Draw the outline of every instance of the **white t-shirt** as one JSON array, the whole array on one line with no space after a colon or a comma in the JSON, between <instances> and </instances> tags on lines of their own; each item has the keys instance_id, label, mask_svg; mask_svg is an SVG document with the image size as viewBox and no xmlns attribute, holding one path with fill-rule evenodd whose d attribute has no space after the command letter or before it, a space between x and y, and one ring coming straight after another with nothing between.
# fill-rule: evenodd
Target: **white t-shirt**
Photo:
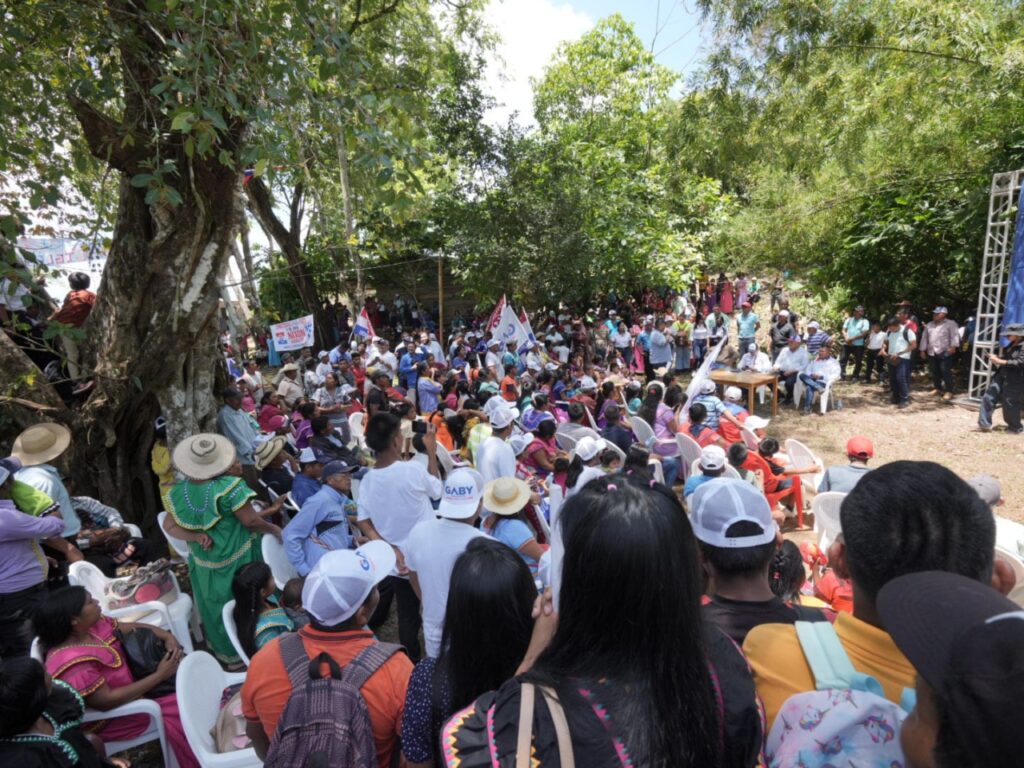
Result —
<instances>
[{"instance_id":1,"label":"white t-shirt","mask_svg":"<svg viewBox=\"0 0 1024 768\"><path fill-rule=\"evenodd\" d=\"M485 483L503 477L515 477L516 467L516 461L514 452L510 445L502 438L491 435L484 440L478 449L476 459L476 468L480 473Z\"/></svg>"},{"instance_id":2,"label":"white t-shirt","mask_svg":"<svg viewBox=\"0 0 1024 768\"><path fill-rule=\"evenodd\" d=\"M879 332L870 334L867 341L867 348L873 350L880 350L885 342L887 334L883 331L877 331Z\"/></svg>"},{"instance_id":3,"label":"white t-shirt","mask_svg":"<svg viewBox=\"0 0 1024 768\"><path fill-rule=\"evenodd\" d=\"M432 475L419 463L410 461L398 461L382 469L373 468L361 479L358 503L358 521L371 520L377 531L384 540L404 551L405 541L416 524L434 519L435 515L430 499L439 499L443 492L443 484L440 479Z\"/></svg>"},{"instance_id":4,"label":"white t-shirt","mask_svg":"<svg viewBox=\"0 0 1024 768\"><path fill-rule=\"evenodd\" d=\"M564 364L568 362L570 353L570 348L563 344L554 346L552 350L557 356L560 362Z\"/></svg>"},{"instance_id":5,"label":"white t-shirt","mask_svg":"<svg viewBox=\"0 0 1024 768\"><path fill-rule=\"evenodd\" d=\"M422 596L423 628L427 655L434 658L439 655L451 575L455 562L474 538L487 537L484 533L467 523L445 519L424 521L415 526L406 540L406 546L403 551L408 568L417 574Z\"/></svg>"},{"instance_id":6,"label":"white t-shirt","mask_svg":"<svg viewBox=\"0 0 1024 768\"><path fill-rule=\"evenodd\" d=\"M565 496L568 498L581 489L590 481L596 478L602 477L606 474L600 466L588 466L584 468L579 476L575 485L567 489Z\"/></svg>"},{"instance_id":7,"label":"white t-shirt","mask_svg":"<svg viewBox=\"0 0 1024 768\"><path fill-rule=\"evenodd\" d=\"M485 356L485 367L489 368L493 367L499 381L504 377L504 368L501 362L501 359L498 354L488 351Z\"/></svg>"},{"instance_id":8,"label":"white t-shirt","mask_svg":"<svg viewBox=\"0 0 1024 768\"><path fill-rule=\"evenodd\" d=\"M910 359L911 355L910 347L916 340L916 334L904 325L898 331L887 334L887 351L889 356L897 356L903 359Z\"/></svg>"},{"instance_id":9,"label":"white t-shirt","mask_svg":"<svg viewBox=\"0 0 1024 768\"><path fill-rule=\"evenodd\" d=\"M627 331L620 333L617 331L611 334L610 339L615 347L621 349L629 348L632 344L632 335Z\"/></svg>"}]
</instances>

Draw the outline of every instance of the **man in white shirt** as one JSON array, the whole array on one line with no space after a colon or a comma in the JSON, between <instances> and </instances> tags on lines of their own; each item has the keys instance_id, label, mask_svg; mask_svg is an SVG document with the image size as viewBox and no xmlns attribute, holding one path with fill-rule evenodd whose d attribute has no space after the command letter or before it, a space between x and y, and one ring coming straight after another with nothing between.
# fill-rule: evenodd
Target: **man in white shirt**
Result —
<instances>
[{"instance_id":1,"label":"man in white shirt","mask_svg":"<svg viewBox=\"0 0 1024 768\"><path fill-rule=\"evenodd\" d=\"M399 367L398 359L394 353L389 350L389 342L384 339L378 339L376 344L378 352L374 365L379 370L383 370L389 374L389 380L393 381Z\"/></svg>"},{"instance_id":2,"label":"man in white shirt","mask_svg":"<svg viewBox=\"0 0 1024 768\"><path fill-rule=\"evenodd\" d=\"M396 550L397 574L392 574L380 584L380 603L368 625L374 630L387 620L392 599L397 599L398 609L399 638L414 662L421 656L418 635L421 624L418 598L408 580L404 554L407 539L416 524L435 519L431 500L442 497L443 487L439 474L436 452L436 429L431 423L422 438L427 456L427 468L416 462L400 460L404 441L399 417L389 413L377 413L368 422L365 433L366 444L377 453L377 464L362 478L359 491L357 525L364 536L372 540L385 540Z\"/></svg>"},{"instance_id":3,"label":"man in white shirt","mask_svg":"<svg viewBox=\"0 0 1024 768\"><path fill-rule=\"evenodd\" d=\"M436 362L447 366L447 359L442 346L434 333L430 333L428 337L429 341L426 345L428 350L434 357Z\"/></svg>"},{"instance_id":4,"label":"man in white shirt","mask_svg":"<svg viewBox=\"0 0 1024 768\"><path fill-rule=\"evenodd\" d=\"M318 381L318 385L322 386L328 373L333 373L334 369L329 360L329 352L326 350L321 350L318 354L318 363L315 370L315 374Z\"/></svg>"},{"instance_id":5,"label":"man in white shirt","mask_svg":"<svg viewBox=\"0 0 1024 768\"><path fill-rule=\"evenodd\" d=\"M507 406L496 407L490 415L491 435L482 442L477 452L476 466L485 484L501 477L515 477L516 463L514 451L507 441L511 434L516 412Z\"/></svg>"},{"instance_id":6,"label":"man in white shirt","mask_svg":"<svg viewBox=\"0 0 1024 768\"><path fill-rule=\"evenodd\" d=\"M740 361L739 370L743 371L747 370L759 373L767 373L771 371L772 365L770 358L766 353L759 351L756 343L750 343Z\"/></svg>"},{"instance_id":7,"label":"man in white shirt","mask_svg":"<svg viewBox=\"0 0 1024 768\"><path fill-rule=\"evenodd\" d=\"M244 364L245 373L242 377L248 385L255 403L259 407L264 395L264 383L262 375L255 360L247 360Z\"/></svg>"},{"instance_id":8,"label":"man in white shirt","mask_svg":"<svg viewBox=\"0 0 1024 768\"><path fill-rule=\"evenodd\" d=\"M570 348L563 343L550 345L549 351L552 356L558 359L561 364L565 364L568 363L571 351Z\"/></svg>"},{"instance_id":9,"label":"man in white shirt","mask_svg":"<svg viewBox=\"0 0 1024 768\"><path fill-rule=\"evenodd\" d=\"M484 364L485 368L490 369L494 374L496 382L500 383L505 374L500 355L499 350L501 343L497 338L492 338L487 343L487 352L485 356Z\"/></svg>"},{"instance_id":10,"label":"man in white shirt","mask_svg":"<svg viewBox=\"0 0 1024 768\"><path fill-rule=\"evenodd\" d=\"M479 473L472 469L461 468L454 471L444 483L444 494L437 512L441 519L421 522L414 527L406 542L405 556L412 586L422 603L423 627L427 656L435 658L439 655L451 575L455 562L472 540L487 536L474 527L482 506L483 483Z\"/></svg>"},{"instance_id":11,"label":"man in white shirt","mask_svg":"<svg viewBox=\"0 0 1024 768\"><path fill-rule=\"evenodd\" d=\"M805 415L810 413L814 392L822 392L842 375L839 363L832 355L831 349L827 344L820 347L815 360L811 361L805 369L799 376L800 380L806 387L806 396L803 409Z\"/></svg>"},{"instance_id":12,"label":"man in white shirt","mask_svg":"<svg viewBox=\"0 0 1024 768\"><path fill-rule=\"evenodd\" d=\"M543 362L536 343L531 341L527 345L527 353L525 359L525 365L527 370L535 374L543 371Z\"/></svg>"},{"instance_id":13,"label":"man in white shirt","mask_svg":"<svg viewBox=\"0 0 1024 768\"><path fill-rule=\"evenodd\" d=\"M909 393L912 356L917 347L917 336L908 326L902 324L898 317L893 316L888 319L887 326L888 331L883 350L888 366L888 373L891 392L891 402L901 409L909 408Z\"/></svg>"},{"instance_id":14,"label":"man in white shirt","mask_svg":"<svg viewBox=\"0 0 1024 768\"><path fill-rule=\"evenodd\" d=\"M781 351L776 359L772 370L779 375L779 383L785 387L786 394L782 401L783 404L792 403L794 390L797 377L806 368L810 361L807 351L803 346L799 335L793 334L788 339L786 348Z\"/></svg>"}]
</instances>

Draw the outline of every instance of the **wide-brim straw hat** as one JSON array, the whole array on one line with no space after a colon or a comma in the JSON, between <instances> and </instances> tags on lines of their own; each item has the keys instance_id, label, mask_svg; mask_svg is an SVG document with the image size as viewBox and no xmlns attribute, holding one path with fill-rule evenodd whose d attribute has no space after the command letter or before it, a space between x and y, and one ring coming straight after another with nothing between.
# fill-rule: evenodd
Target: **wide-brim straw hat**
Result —
<instances>
[{"instance_id":1,"label":"wide-brim straw hat","mask_svg":"<svg viewBox=\"0 0 1024 768\"><path fill-rule=\"evenodd\" d=\"M530 488L526 482L517 478L504 477L488 482L484 489L484 508L494 514L505 516L516 515L525 507L531 496Z\"/></svg>"},{"instance_id":2,"label":"wide-brim straw hat","mask_svg":"<svg viewBox=\"0 0 1024 768\"><path fill-rule=\"evenodd\" d=\"M286 437L282 436L276 436L260 444L254 454L254 463L257 470L262 470L278 455L287 443Z\"/></svg>"},{"instance_id":3,"label":"wide-brim straw hat","mask_svg":"<svg viewBox=\"0 0 1024 768\"><path fill-rule=\"evenodd\" d=\"M41 423L30 427L23 431L15 440L11 455L20 460L23 466L28 467L46 463L60 456L70 446L71 434L69 429L63 425L55 423Z\"/></svg>"},{"instance_id":4,"label":"wide-brim straw hat","mask_svg":"<svg viewBox=\"0 0 1024 768\"><path fill-rule=\"evenodd\" d=\"M220 434L202 433L184 439L175 446L172 457L175 467L188 478L199 481L210 480L223 474L232 466L236 459L236 450L232 442Z\"/></svg>"}]
</instances>

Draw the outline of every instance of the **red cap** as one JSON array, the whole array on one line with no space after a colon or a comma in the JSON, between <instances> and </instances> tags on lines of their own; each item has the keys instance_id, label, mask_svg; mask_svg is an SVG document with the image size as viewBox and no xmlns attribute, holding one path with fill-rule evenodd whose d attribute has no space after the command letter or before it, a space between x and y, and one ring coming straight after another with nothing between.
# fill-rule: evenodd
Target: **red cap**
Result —
<instances>
[{"instance_id":1,"label":"red cap","mask_svg":"<svg viewBox=\"0 0 1024 768\"><path fill-rule=\"evenodd\" d=\"M874 456L874 450L872 441L869 438L861 436L854 436L848 440L846 447L847 455L859 458L870 458Z\"/></svg>"}]
</instances>

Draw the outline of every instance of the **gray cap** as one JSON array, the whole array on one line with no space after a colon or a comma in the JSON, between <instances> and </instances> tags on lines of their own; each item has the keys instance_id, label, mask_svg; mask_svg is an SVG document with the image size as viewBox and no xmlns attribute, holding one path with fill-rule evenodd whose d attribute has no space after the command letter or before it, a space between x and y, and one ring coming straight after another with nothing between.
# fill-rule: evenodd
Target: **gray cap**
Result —
<instances>
[{"instance_id":1,"label":"gray cap","mask_svg":"<svg viewBox=\"0 0 1024 768\"><path fill-rule=\"evenodd\" d=\"M983 474L970 478L967 482L990 507L998 504L1002 498L1000 483L990 475Z\"/></svg>"},{"instance_id":2,"label":"gray cap","mask_svg":"<svg viewBox=\"0 0 1024 768\"><path fill-rule=\"evenodd\" d=\"M1007 335L1024 336L1024 323L1010 323L1004 327L1003 335Z\"/></svg>"}]
</instances>

